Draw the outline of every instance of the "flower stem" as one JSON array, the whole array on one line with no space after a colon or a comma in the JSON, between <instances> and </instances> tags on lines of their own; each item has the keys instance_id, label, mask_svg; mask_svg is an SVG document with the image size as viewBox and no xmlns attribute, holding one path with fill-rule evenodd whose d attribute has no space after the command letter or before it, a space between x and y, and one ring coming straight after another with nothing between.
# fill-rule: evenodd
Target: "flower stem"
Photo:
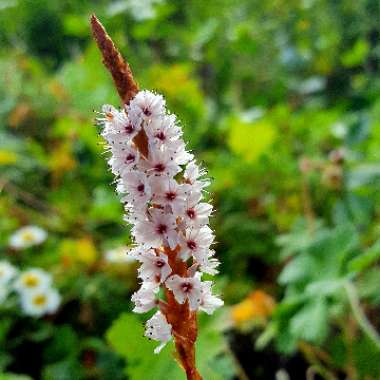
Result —
<instances>
[{"instance_id":1,"label":"flower stem","mask_svg":"<svg viewBox=\"0 0 380 380\"><path fill-rule=\"evenodd\" d=\"M189 308L188 302L181 304L177 302L172 292L166 288L165 291L168 305L167 312L165 315L168 321L172 326L176 349L178 356L178 360L185 371L188 380L200 380L202 379L196 368L195 359L195 344L197 337L197 323L196 312L191 312ZM177 259L178 249L172 250L165 248L165 252L169 259L169 263L174 273L182 276L186 276L187 270L187 265L181 260Z\"/></svg>"},{"instance_id":2,"label":"flower stem","mask_svg":"<svg viewBox=\"0 0 380 380\"><path fill-rule=\"evenodd\" d=\"M353 312L353 315L363 332L373 343L377 348L380 352L380 336L371 324L360 305L359 298L356 289L354 285L351 281L347 280L344 285L345 290L351 307Z\"/></svg>"}]
</instances>

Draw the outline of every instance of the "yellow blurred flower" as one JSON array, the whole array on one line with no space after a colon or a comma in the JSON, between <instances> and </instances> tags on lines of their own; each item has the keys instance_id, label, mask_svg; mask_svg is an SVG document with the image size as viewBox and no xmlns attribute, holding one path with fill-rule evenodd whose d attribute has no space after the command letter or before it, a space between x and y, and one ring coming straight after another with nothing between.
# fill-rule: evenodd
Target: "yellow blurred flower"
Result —
<instances>
[{"instance_id":1,"label":"yellow blurred flower","mask_svg":"<svg viewBox=\"0 0 380 380\"><path fill-rule=\"evenodd\" d=\"M232 313L232 318L235 324L239 324L257 319L258 320L267 319L272 313L275 307L275 300L270 295L265 292L261 290L256 290L251 293L248 297L241 302L233 306L231 313Z\"/></svg>"},{"instance_id":2,"label":"yellow blurred flower","mask_svg":"<svg viewBox=\"0 0 380 380\"><path fill-rule=\"evenodd\" d=\"M16 153L8 150L0 150L0 165L10 165L16 163L18 159L18 157Z\"/></svg>"},{"instance_id":3,"label":"yellow blurred flower","mask_svg":"<svg viewBox=\"0 0 380 380\"><path fill-rule=\"evenodd\" d=\"M94 243L91 237L87 236L82 238L74 240L68 239L63 241L60 248L62 260L64 266L71 266L74 264L84 264L88 266L92 265L97 259L98 253Z\"/></svg>"},{"instance_id":4,"label":"yellow blurred flower","mask_svg":"<svg viewBox=\"0 0 380 380\"><path fill-rule=\"evenodd\" d=\"M50 155L49 166L52 172L55 181L57 181L61 178L64 173L72 170L76 167L77 163L74 156L73 156L71 143L70 141L66 141L57 146L52 150Z\"/></svg>"},{"instance_id":5,"label":"yellow blurred flower","mask_svg":"<svg viewBox=\"0 0 380 380\"><path fill-rule=\"evenodd\" d=\"M97 257L97 251L93 241L90 237L86 237L76 241L77 254L76 256L78 261L88 265L90 265L96 261Z\"/></svg>"}]
</instances>

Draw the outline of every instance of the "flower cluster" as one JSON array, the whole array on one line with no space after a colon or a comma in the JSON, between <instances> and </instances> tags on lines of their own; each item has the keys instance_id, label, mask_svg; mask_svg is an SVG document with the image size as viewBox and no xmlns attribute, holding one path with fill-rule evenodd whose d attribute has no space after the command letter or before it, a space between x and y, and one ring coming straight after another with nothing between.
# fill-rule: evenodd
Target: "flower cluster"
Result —
<instances>
[{"instance_id":1,"label":"flower cluster","mask_svg":"<svg viewBox=\"0 0 380 380\"><path fill-rule=\"evenodd\" d=\"M201 310L210 314L223 304L222 300L212 294L212 281L201 281L202 273L215 274L219 263L214 257L214 251L210 247L214 241L214 235L208 224L212 211L212 206L204 201L205 189L209 183L205 177L205 171L197 165L192 154L186 150L181 129L174 115L167 113L163 97L148 91L140 91L124 109L118 110L109 105L103 106L103 116L100 120L103 126L102 135L107 142L111 156L109 160L110 169L117 179L117 190L121 193L126 212L125 220L133 225L132 232L136 246L128 253L142 264L137 273L142 282L141 288L131 297L135 305L134 311L138 313L147 312L158 305L161 309L146 323L146 336L162 343L154 352L159 351L171 337L172 327L167 321L164 300L159 300L159 288L172 294L178 304L187 304L191 312ZM175 267L176 261L180 261L186 268L185 272L177 273ZM145 149L140 148L145 144Z\"/></svg>"},{"instance_id":2,"label":"flower cluster","mask_svg":"<svg viewBox=\"0 0 380 380\"><path fill-rule=\"evenodd\" d=\"M52 279L50 274L39 268L32 268L20 273L12 264L4 260L0 262L0 304L4 303L11 291L15 291L19 296L22 311L27 315L35 317L40 317L47 314L51 314L55 312L59 306L60 302L60 296L57 290L52 287Z\"/></svg>"}]
</instances>

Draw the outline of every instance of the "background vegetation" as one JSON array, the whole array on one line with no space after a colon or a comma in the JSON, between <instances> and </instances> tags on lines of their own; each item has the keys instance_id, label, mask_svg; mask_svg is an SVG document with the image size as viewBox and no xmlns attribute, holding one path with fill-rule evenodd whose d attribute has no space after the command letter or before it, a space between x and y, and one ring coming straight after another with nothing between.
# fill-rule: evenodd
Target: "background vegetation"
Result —
<instances>
[{"instance_id":1,"label":"background vegetation","mask_svg":"<svg viewBox=\"0 0 380 380\"><path fill-rule=\"evenodd\" d=\"M1 0L0 7L0 257L22 269L37 266L50 271L63 299L55 315L35 319L24 315L11 295L0 307L0 380L37 379L49 380L84 379L181 379L185 378L172 359L171 345L158 356L153 355L153 345L142 336L142 319L131 313L130 294L137 288L134 264L113 263L106 260L104 252L130 243L129 231L122 221L122 210L103 156L97 129L93 126L94 112L104 103L118 104L117 96L89 32L89 13L96 12L129 62L141 87L164 93L170 109L180 117L188 141L213 178L211 190L217 212L212 221L219 242L216 248L222 263L217 285L227 305L217 316L202 318L198 352L200 370L206 379L380 379L380 315L380 94L380 8L378 0L232 1L122 0ZM49 233L46 242L24 250L11 249L8 238L22 225L38 225Z\"/></svg>"}]
</instances>

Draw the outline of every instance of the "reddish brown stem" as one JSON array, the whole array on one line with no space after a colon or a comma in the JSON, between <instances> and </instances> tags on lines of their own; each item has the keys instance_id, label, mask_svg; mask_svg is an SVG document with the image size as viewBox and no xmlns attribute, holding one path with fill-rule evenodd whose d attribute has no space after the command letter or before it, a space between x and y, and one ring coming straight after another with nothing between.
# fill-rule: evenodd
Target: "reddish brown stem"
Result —
<instances>
[{"instance_id":1,"label":"reddish brown stem","mask_svg":"<svg viewBox=\"0 0 380 380\"><path fill-rule=\"evenodd\" d=\"M195 343L197 336L197 317L196 312L191 312L187 302L184 304L179 304L170 290L166 288L165 291L168 304L162 307L162 311L165 315L172 328L177 355L178 360L186 373L187 380L203 380L196 368L195 361ZM124 60L111 39L102 25L95 15L91 15L91 22L92 32L103 57L103 62L112 75L117 90L123 104L128 104L138 91L138 86L134 79L129 65ZM165 247L165 252L168 256L173 273L183 277L187 277L187 265L177 257L179 251L179 247L173 251ZM149 154L148 141L144 129L141 129L133 141L136 146L146 159Z\"/></svg>"},{"instance_id":2,"label":"reddish brown stem","mask_svg":"<svg viewBox=\"0 0 380 380\"><path fill-rule=\"evenodd\" d=\"M121 99L124 104L129 104L130 100L136 95L139 89L137 84L134 79L130 68L127 62L123 58L111 39L103 26L94 14L91 17L91 22L92 32L103 57L103 62L112 75L116 88Z\"/></svg>"},{"instance_id":3,"label":"reddish brown stem","mask_svg":"<svg viewBox=\"0 0 380 380\"><path fill-rule=\"evenodd\" d=\"M165 315L168 321L172 326L175 344L178 356L178 359L185 371L188 380L200 380L202 379L196 368L195 361L195 342L197 338L197 314L189 310L188 301L184 304L179 304L170 290L166 288L165 291L168 307ZM173 251L168 248L165 248L165 252L169 259L169 264L172 269L173 273L183 277L187 277L187 265L177 257L179 251L179 247Z\"/></svg>"}]
</instances>

